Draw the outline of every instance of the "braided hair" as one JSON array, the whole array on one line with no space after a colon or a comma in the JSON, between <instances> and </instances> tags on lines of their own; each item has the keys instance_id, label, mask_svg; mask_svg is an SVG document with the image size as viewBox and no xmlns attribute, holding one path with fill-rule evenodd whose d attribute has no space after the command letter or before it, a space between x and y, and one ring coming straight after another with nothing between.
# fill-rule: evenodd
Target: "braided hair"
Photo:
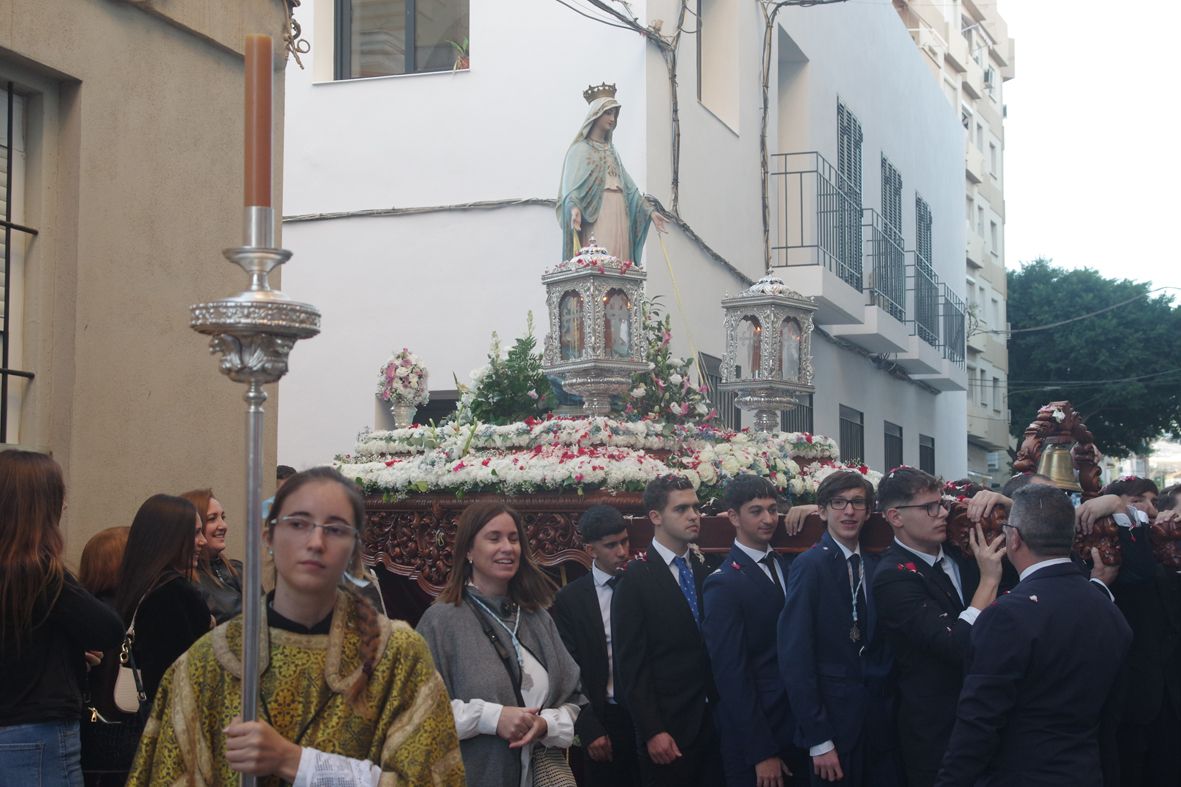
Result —
<instances>
[{"instance_id":1,"label":"braided hair","mask_svg":"<svg viewBox=\"0 0 1181 787\"><path fill-rule=\"evenodd\" d=\"M348 593L353 603L357 620L354 632L359 638L359 656L361 660L361 674L345 694L346 699L358 713L368 716L372 712L364 703L364 695L375 667L382 630L381 615L371 602L366 598L347 580L342 577L341 589ZM321 466L299 472L289 478L277 492L266 523L268 530L272 531L288 497L309 483L330 482L337 484L345 493L352 509L354 525L360 536L366 523L364 499L358 488L334 468ZM358 537L349 571L358 576L362 570L361 541Z\"/></svg>"}]
</instances>

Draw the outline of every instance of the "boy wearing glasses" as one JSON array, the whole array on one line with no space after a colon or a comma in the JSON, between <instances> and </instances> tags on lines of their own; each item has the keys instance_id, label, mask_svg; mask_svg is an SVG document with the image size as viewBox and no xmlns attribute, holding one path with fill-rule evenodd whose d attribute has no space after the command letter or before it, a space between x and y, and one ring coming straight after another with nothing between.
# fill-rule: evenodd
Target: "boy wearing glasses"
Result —
<instances>
[{"instance_id":1,"label":"boy wearing glasses","mask_svg":"<svg viewBox=\"0 0 1181 787\"><path fill-rule=\"evenodd\" d=\"M895 656L899 708L898 725L901 751L909 787L933 786L955 719L956 704L962 687L964 663L968 652L971 628L980 612L995 600L1001 576L1004 535L1000 535L987 545L978 526L970 535L975 561L960 554L956 547L947 543L947 509L943 502L941 480L918 469L903 467L891 471L877 486L878 509L894 530L895 541L884 553L872 587L880 622Z\"/></svg>"},{"instance_id":2,"label":"boy wearing glasses","mask_svg":"<svg viewBox=\"0 0 1181 787\"><path fill-rule=\"evenodd\" d=\"M860 534L874 504L874 486L859 472L841 471L824 478L817 491L818 512L828 528L818 543L793 561L786 584L786 599L778 624L778 652L780 669L797 723L796 743L809 750L813 784L838 781L851 787L893 787L901 782L895 749L891 689L888 682L891 668L890 654L876 624L876 611L870 593L879 559L860 550Z\"/></svg>"}]
</instances>

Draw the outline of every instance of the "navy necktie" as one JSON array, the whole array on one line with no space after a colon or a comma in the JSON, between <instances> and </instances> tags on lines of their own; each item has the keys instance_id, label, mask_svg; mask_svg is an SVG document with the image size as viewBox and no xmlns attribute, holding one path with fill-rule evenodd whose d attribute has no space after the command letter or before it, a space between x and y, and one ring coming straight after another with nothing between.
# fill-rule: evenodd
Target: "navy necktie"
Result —
<instances>
[{"instance_id":1,"label":"navy necktie","mask_svg":"<svg viewBox=\"0 0 1181 787\"><path fill-rule=\"evenodd\" d=\"M695 622L700 626L701 620L692 570L684 557L677 556L672 561L678 570L680 588L688 603Z\"/></svg>"}]
</instances>

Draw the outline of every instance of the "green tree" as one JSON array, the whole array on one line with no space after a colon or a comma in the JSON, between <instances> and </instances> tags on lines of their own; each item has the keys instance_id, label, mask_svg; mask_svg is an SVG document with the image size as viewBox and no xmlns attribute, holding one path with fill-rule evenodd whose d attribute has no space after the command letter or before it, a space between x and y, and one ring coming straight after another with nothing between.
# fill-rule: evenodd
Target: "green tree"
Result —
<instances>
[{"instance_id":1,"label":"green tree","mask_svg":"<svg viewBox=\"0 0 1181 787\"><path fill-rule=\"evenodd\" d=\"M1170 353L1181 335L1181 313L1167 296L1150 296L1150 284L1124 279L1108 279L1091 269L1069 270L1053 266L1049 260L1040 259L1008 273L1009 361L1009 402L1012 434L1018 438L1045 402L1068 399L1094 434L1097 446L1106 454L1116 456L1145 452L1150 442L1165 433L1177 432L1181 424L1181 364Z\"/></svg>"}]
</instances>

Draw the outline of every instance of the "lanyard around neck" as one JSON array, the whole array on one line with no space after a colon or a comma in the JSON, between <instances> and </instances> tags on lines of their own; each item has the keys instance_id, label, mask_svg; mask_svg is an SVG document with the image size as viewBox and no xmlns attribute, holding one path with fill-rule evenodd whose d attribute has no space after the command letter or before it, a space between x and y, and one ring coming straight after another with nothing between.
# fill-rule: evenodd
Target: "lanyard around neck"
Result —
<instances>
[{"instance_id":1,"label":"lanyard around neck","mask_svg":"<svg viewBox=\"0 0 1181 787\"><path fill-rule=\"evenodd\" d=\"M523 667L523 662L522 647L517 634L521 618L521 609L518 607L513 627L511 629L485 604L473 594L468 594L468 597L472 599L479 607L485 611L490 618L498 624L509 634L516 656L517 661L519 666Z\"/></svg>"}]
</instances>

